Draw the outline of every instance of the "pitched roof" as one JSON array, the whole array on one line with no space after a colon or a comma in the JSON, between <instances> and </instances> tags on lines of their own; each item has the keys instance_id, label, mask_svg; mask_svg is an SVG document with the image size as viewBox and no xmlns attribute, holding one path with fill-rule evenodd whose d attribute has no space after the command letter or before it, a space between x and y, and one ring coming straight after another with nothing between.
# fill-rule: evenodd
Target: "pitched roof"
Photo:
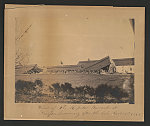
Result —
<instances>
[{"instance_id":1,"label":"pitched roof","mask_svg":"<svg viewBox=\"0 0 150 126\"><path fill-rule=\"evenodd\" d=\"M76 65L63 65L61 66L52 66L47 68L69 68L76 67L80 67Z\"/></svg>"},{"instance_id":2,"label":"pitched roof","mask_svg":"<svg viewBox=\"0 0 150 126\"><path fill-rule=\"evenodd\" d=\"M134 65L134 58L125 58L121 59L112 59L116 66L125 66Z\"/></svg>"},{"instance_id":3,"label":"pitched roof","mask_svg":"<svg viewBox=\"0 0 150 126\"><path fill-rule=\"evenodd\" d=\"M84 68L87 70L99 70L111 64L109 56L105 57L103 59L97 60L94 62L93 63L93 64L88 67Z\"/></svg>"},{"instance_id":4,"label":"pitched roof","mask_svg":"<svg viewBox=\"0 0 150 126\"><path fill-rule=\"evenodd\" d=\"M81 66L82 68L86 68L96 63L97 62L99 61L97 60L92 60L88 61L79 61L77 65Z\"/></svg>"},{"instance_id":5,"label":"pitched roof","mask_svg":"<svg viewBox=\"0 0 150 126\"><path fill-rule=\"evenodd\" d=\"M105 57L103 59L97 60L83 61L79 61L78 65L82 66L83 69L89 69L94 70L98 70L110 64L110 60L109 56Z\"/></svg>"},{"instance_id":6,"label":"pitched roof","mask_svg":"<svg viewBox=\"0 0 150 126\"><path fill-rule=\"evenodd\" d=\"M49 70L75 70L80 68L80 66L76 65L63 65L61 66L54 66L46 68Z\"/></svg>"},{"instance_id":7,"label":"pitched roof","mask_svg":"<svg viewBox=\"0 0 150 126\"><path fill-rule=\"evenodd\" d=\"M37 64L30 64L32 65L27 65L23 66L19 65L15 66L15 73L18 74L24 74L28 72L30 70L31 70L36 67L37 67L38 69Z\"/></svg>"}]
</instances>

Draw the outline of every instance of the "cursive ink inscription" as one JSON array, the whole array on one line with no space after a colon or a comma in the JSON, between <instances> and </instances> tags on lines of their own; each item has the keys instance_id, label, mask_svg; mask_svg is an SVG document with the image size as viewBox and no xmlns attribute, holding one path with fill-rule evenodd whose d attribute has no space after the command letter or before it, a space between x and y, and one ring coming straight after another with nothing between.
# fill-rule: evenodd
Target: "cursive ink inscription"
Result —
<instances>
[{"instance_id":1,"label":"cursive ink inscription","mask_svg":"<svg viewBox=\"0 0 150 126\"><path fill-rule=\"evenodd\" d=\"M119 112L117 108L119 107L115 106L93 106L95 105L91 106L84 106L68 105L58 105L50 107L48 106L41 106L41 105L37 108L39 108L40 112L42 115L47 117L48 118L56 116L63 116L67 115L69 116L73 116L73 118L77 118L81 116L83 116L81 117L89 115L92 116L96 115L103 116L115 116L117 117L122 116L141 117L144 115L141 113L124 112Z\"/></svg>"}]
</instances>

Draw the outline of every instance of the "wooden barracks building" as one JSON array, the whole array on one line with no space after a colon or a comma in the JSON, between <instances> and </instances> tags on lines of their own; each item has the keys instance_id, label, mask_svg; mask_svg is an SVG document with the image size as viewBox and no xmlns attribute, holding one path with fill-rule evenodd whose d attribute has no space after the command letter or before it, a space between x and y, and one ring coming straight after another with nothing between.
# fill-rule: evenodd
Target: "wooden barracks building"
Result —
<instances>
[{"instance_id":1,"label":"wooden barracks building","mask_svg":"<svg viewBox=\"0 0 150 126\"><path fill-rule=\"evenodd\" d=\"M67 65L53 66L46 68L46 73L55 73L53 74L60 73L68 74L71 73L86 73L105 74L122 73L134 73L134 58L115 59L112 59L108 56L99 60L95 60L79 61L77 65ZM19 66L14 67L16 68L15 69L16 74L25 74L42 73L43 71L43 69L41 68L36 64L33 65Z\"/></svg>"},{"instance_id":2,"label":"wooden barracks building","mask_svg":"<svg viewBox=\"0 0 150 126\"><path fill-rule=\"evenodd\" d=\"M55 66L49 67L47 68L47 72L52 73L65 73L65 74L74 72L81 73L90 73L105 74L110 73L110 74L118 72L119 73L134 73L134 58L115 59L110 59L110 57L108 56L102 59L98 60L91 60L83 61L79 61L77 65L67 65Z\"/></svg>"}]
</instances>

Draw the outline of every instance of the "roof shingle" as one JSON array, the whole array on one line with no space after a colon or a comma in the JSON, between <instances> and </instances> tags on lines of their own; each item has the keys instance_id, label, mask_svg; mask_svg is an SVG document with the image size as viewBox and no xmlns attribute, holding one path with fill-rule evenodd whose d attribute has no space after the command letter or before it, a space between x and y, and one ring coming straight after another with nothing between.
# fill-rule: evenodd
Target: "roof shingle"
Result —
<instances>
[{"instance_id":1,"label":"roof shingle","mask_svg":"<svg viewBox=\"0 0 150 126\"><path fill-rule=\"evenodd\" d=\"M134 65L134 58L125 58L121 59L112 59L116 66L125 66Z\"/></svg>"}]
</instances>

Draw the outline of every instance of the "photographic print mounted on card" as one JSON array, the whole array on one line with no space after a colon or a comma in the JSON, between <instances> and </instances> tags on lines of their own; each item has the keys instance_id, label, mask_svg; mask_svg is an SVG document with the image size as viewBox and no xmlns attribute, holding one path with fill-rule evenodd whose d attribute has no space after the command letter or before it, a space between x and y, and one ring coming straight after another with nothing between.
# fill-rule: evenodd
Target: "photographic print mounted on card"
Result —
<instances>
[{"instance_id":1,"label":"photographic print mounted on card","mask_svg":"<svg viewBox=\"0 0 150 126\"><path fill-rule=\"evenodd\" d=\"M5 81L4 85L5 89L5 107L4 114L6 120L12 119L25 120L29 119L32 120L75 120L98 121L144 121L144 37L145 9L142 7L115 7L85 6L76 6L20 5L10 5L5 6Z\"/></svg>"}]
</instances>

